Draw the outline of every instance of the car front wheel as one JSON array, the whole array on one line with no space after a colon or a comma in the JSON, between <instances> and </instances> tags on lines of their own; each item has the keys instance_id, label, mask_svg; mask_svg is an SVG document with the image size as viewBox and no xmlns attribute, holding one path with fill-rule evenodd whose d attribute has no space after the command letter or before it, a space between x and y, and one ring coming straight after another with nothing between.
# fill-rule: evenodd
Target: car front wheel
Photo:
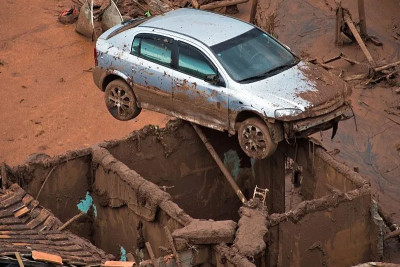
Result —
<instances>
[{"instance_id":1,"label":"car front wheel","mask_svg":"<svg viewBox=\"0 0 400 267\"><path fill-rule=\"evenodd\" d=\"M255 117L244 120L239 126L238 133L238 137L239 143L242 149L249 157L257 159L263 159L271 155L276 151L277 145L272 139L268 128L264 121L258 118Z\"/></svg>"},{"instance_id":2,"label":"car front wheel","mask_svg":"<svg viewBox=\"0 0 400 267\"><path fill-rule=\"evenodd\" d=\"M135 96L130 86L121 80L117 79L110 82L107 86L105 90L105 102L108 110L113 117L119 120L124 121L132 119L139 115L141 109L137 105L137 101Z\"/></svg>"}]
</instances>

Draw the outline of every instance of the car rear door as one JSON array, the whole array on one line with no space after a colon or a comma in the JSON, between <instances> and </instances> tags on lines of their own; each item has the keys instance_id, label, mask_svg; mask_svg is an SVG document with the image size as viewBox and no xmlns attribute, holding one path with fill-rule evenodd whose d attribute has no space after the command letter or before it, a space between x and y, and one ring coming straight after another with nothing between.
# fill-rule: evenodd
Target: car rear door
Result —
<instances>
[{"instance_id":1,"label":"car rear door","mask_svg":"<svg viewBox=\"0 0 400 267\"><path fill-rule=\"evenodd\" d=\"M161 35L142 33L135 36L132 44L130 65L128 67L132 77L134 86L134 91L138 98L141 107L163 112L168 114L172 107L172 95L173 79L172 58L174 47L174 40L170 38Z\"/></svg>"},{"instance_id":2,"label":"car rear door","mask_svg":"<svg viewBox=\"0 0 400 267\"><path fill-rule=\"evenodd\" d=\"M184 118L188 118L202 124L207 124L208 127L220 129L228 129L228 100L227 91L221 78L216 78L214 82L210 81L211 76L219 77L218 70L209 58L199 49L185 42L177 41L176 45L177 49L175 69L174 75L173 98L174 110Z\"/></svg>"}]
</instances>

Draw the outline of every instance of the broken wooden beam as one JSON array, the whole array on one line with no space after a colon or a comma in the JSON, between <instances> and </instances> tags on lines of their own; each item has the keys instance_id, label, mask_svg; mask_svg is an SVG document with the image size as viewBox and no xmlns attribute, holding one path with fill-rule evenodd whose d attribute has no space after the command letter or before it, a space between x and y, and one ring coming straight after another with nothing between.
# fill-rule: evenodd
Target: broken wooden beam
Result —
<instances>
[{"instance_id":1,"label":"broken wooden beam","mask_svg":"<svg viewBox=\"0 0 400 267\"><path fill-rule=\"evenodd\" d=\"M214 149L212 145L211 145L202 131L197 125L192 123L192 125L196 132L199 136L201 140L202 141L222 172L229 183L234 190L237 195L242 203L248 202L247 201L247 200L242 192L234 180L229 171L223 163Z\"/></svg>"},{"instance_id":2,"label":"broken wooden beam","mask_svg":"<svg viewBox=\"0 0 400 267\"><path fill-rule=\"evenodd\" d=\"M367 59L372 68L376 67L376 64L371 55L365 44L355 26L349 14L345 13L344 15L344 19L349 28L360 47Z\"/></svg>"},{"instance_id":3,"label":"broken wooden beam","mask_svg":"<svg viewBox=\"0 0 400 267\"><path fill-rule=\"evenodd\" d=\"M155 257L155 255L151 246L149 242L146 242L145 245L149 255L152 263L154 267L157 267L158 266L157 261Z\"/></svg>"},{"instance_id":4,"label":"broken wooden beam","mask_svg":"<svg viewBox=\"0 0 400 267\"><path fill-rule=\"evenodd\" d=\"M348 62L353 65L356 64L360 64L362 63L355 60L351 59L346 56L342 54L341 57L342 59Z\"/></svg>"},{"instance_id":5,"label":"broken wooden beam","mask_svg":"<svg viewBox=\"0 0 400 267\"><path fill-rule=\"evenodd\" d=\"M365 11L364 0L358 0L358 6L359 20L359 24L361 36L362 38L366 38L367 36L367 31L366 20Z\"/></svg>"},{"instance_id":6,"label":"broken wooden beam","mask_svg":"<svg viewBox=\"0 0 400 267\"><path fill-rule=\"evenodd\" d=\"M16 258L18 262L19 267L24 267L24 265L22 261L22 259L19 253L20 252L16 252L14 253Z\"/></svg>"},{"instance_id":7,"label":"broken wooden beam","mask_svg":"<svg viewBox=\"0 0 400 267\"><path fill-rule=\"evenodd\" d=\"M43 190L44 186L46 183L48 179L54 170L56 166L54 166L47 175L40 189L39 190L39 191L35 199L38 200L39 197L42 190Z\"/></svg>"},{"instance_id":8,"label":"broken wooden beam","mask_svg":"<svg viewBox=\"0 0 400 267\"><path fill-rule=\"evenodd\" d=\"M82 212L78 214L73 217L57 229L60 231L62 231L63 230L73 222L84 215L86 213Z\"/></svg>"},{"instance_id":9,"label":"broken wooden beam","mask_svg":"<svg viewBox=\"0 0 400 267\"><path fill-rule=\"evenodd\" d=\"M393 67L400 65L400 61L398 61L393 63L392 63L379 67L374 68L375 71L377 72Z\"/></svg>"},{"instance_id":10,"label":"broken wooden beam","mask_svg":"<svg viewBox=\"0 0 400 267\"><path fill-rule=\"evenodd\" d=\"M182 267L181 261L178 253L175 247L172 235L171 234L168 227L166 225L164 228L169 245L170 243L170 248L171 248L175 257L176 263L178 267Z\"/></svg>"},{"instance_id":11,"label":"broken wooden beam","mask_svg":"<svg viewBox=\"0 0 400 267\"><path fill-rule=\"evenodd\" d=\"M201 5L199 8L203 10L212 10L218 8L234 5L240 4L243 3L250 1L248 0L225 0L221 1L217 1L209 3L210 4Z\"/></svg>"}]
</instances>

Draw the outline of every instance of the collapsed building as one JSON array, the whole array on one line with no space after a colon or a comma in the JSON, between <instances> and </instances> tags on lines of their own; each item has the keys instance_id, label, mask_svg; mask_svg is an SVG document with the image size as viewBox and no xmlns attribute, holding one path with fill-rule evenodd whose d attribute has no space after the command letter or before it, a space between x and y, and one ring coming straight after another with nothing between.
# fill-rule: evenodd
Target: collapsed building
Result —
<instances>
[{"instance_id":1,"label":"collapsed building","mask_svg":"<svg viewBox=\"0 0 400 267\"><path fill-rule=\"evenodd\" d=\"M2 182L6 188L15 182L63 222L71 221L65 229L88 240L95 246L123 260L130 260L142 265L167 266L350 266L372 260L383 259L383 222L371 197L370 185L356 172L336 160L322 147L310 139L297 140L294 144L281 143L273 156L263 160L252 160L242 152L235 137L230 137L223 133L204 128L203 131L248 201L243 204L236 195L194 129L191 124L178 120L169 122L163 130L155 126L147 126L123 139L109 141L52 158L42 154L30 156L23 164L3 169ZM36 227L41 228L46 220L41 220ZM258 188L269 190L264 200L263 195L266 191Z\"/></svg>"}]
</instances>

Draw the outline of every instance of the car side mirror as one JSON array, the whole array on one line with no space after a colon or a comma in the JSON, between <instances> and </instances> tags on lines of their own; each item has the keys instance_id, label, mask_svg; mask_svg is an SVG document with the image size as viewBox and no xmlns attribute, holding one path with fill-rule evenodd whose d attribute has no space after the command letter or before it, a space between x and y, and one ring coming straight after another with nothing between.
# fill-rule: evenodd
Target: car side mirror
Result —
<instances>
[{"instance_id":1,"label":"car side mirror","mask_svg":"<svg viewBox=\"0 0 400 267\"><path fill-rule=\"evenodd\" d=\"M210 75L206 75L204 80L207 82L209 82L211 84L219 86L225 86L225 83L221 77L217 74L212 74Z\"/></svg>"}]
</instances>

